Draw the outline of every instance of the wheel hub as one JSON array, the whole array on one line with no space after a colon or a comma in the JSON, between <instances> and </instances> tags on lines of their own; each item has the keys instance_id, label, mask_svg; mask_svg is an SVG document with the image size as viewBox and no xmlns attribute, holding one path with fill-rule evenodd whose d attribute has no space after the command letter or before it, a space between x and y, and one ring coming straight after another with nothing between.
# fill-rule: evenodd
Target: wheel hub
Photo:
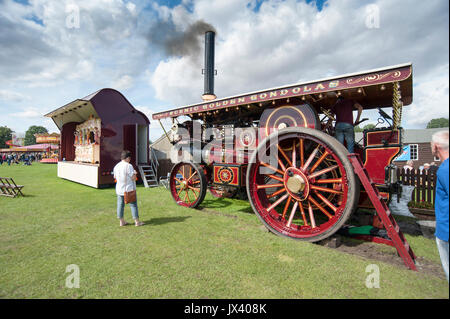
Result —
<instances>
[{"instance_id":1,"label":"wheel hub","mask_svg":"<svg viewBox=\"0 0 450 319\"><path fill-rule=\"evenodd\" d=\"M309 192L309 183L307 178L301 170L293 167L291 167L286 170L284 178L284 182L286 190L288 191L290 195L296 199L296 200L301 201L305 200L308 196Z\"/></svg>"},{"instance_id":2,"label":"wheel hub","mask_svg":"<svg viewBox=\"0 0 450 319\"><path fill-rule=\"evenodd\" d=\"M293 176L288 178L286 185L289 191L293 192L294 193L298 193L299 191L303 191L305 188L305 182L301 176L299 175L295 175Z\"/></svg>"}]
</instances>

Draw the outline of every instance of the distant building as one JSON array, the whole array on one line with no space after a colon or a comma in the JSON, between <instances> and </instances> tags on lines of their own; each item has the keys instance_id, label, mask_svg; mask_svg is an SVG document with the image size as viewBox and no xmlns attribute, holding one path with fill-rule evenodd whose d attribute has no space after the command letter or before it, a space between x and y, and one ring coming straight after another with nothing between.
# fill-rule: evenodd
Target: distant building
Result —
<instances>
[{"instance_id":1,"label":"distant building","mask_svg":"<svg viewBox=\"0 0 450 319\"><path fill-rule=\"evenodd\" d=\"M170 159L170 151L173 146L169 141L166 134L162 134L157 140L150 145L150 147L155 153L158 160L158 170L157 174L158 178L162 176L166 176L171 170L174 165Z\"/></svg>"},{"instance_id":2,"label":"distant building","mask_svg":"<svg viewBox=\"0 0 450 319\"><path fill-rule=\"evenodd\" d=\"M403 129L402 140L404 151L404 156L399 156L393 163L400 168L406 165L406 161L410 159L414 161L414 168L418 169L422 167L424 163L429 163L434 162L438 167L440 164L440 160L431 153L430 141L433 134L442 130L447 130L450 128L435 128L431 129ZM355 141L357 142L361 141L362 145L363 133L358 131L355 135Z\"/></svg>"}]
</instances>

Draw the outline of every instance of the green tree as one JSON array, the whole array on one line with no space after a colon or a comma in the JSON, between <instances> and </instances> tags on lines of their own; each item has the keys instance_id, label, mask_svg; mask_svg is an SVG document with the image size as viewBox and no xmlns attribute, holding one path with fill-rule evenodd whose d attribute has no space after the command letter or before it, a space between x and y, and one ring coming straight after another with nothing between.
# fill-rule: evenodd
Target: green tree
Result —
<instances>
[{"instance_id":1,"label":"green tree","mask_svg":"<svg viewBox=\"0 0 450 319\"><path fill-rule=\"evenodd\" d=\"M357 126L355 126L354 129L355 132L362 132L363 130L359 125Z\"/></svg>"},{"instance_id":2,"label":"green tree","mask_svg":"<svg viewBox=\"0 0 450 319\"><path fill-rule=\"evenodd\" d=\"M10 133L14 132L9 128L5 126L0 126L0 148L10 148L8 147L10 146L6 145L6 141L13 139L12 138L12 134Z\"/></svg>"},{"instance_id":3,"label":"green tree","mask_svg":"<svg viewBox=\"0 0 450 319\"><path fill-rule=\"evenodd\" d=\"M34 135L35 134L49 133L48 132L48 131L45 127L41 126L34 126L34 125L29 127L25 134L24 144L25 146L29 145L33 145L36 144L36 139Z\"/></svg>"},{"instance_id":4,"label":"green tree","mask_svg":"<svg viewBox=\"0 0 450 319\"><path fill-rule=\"evenodd\" d=\"M429 121L426 128L438 128L449 127L449 119L445 118L437 118Z\"/></svg>"},{"instance_id":5,"label":"green tree","mask_svg":"<svg viewBox=\"0 0 450 319\"><path fill-rule=\"evenodd\" d=\"M355 132L363 132L365 130L369 130L375 128L375 124L368 124L363 127L362 128L358 126L357 125L354 129Z\"/></svg>"}]
</instances>

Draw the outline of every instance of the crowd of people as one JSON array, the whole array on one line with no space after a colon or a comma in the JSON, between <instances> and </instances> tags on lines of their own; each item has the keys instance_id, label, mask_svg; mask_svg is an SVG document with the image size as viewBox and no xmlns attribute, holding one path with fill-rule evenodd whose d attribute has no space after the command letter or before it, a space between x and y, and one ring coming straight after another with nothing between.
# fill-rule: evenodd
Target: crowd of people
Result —
<instances>
[{"instance_id":1,"label":"crowd of people","mask_svg":"<svg viewBox=\"0 0 450 319\"><path fill-rule=\"evenodd\" d=\"M19 164L26 165L30 165L35 161L40 161L42 158L42 154L39 152L34 152L32 153L0 153L0 165L6 164L10 166L12 164L21 165Z\"/></svg>"}]
</instances>

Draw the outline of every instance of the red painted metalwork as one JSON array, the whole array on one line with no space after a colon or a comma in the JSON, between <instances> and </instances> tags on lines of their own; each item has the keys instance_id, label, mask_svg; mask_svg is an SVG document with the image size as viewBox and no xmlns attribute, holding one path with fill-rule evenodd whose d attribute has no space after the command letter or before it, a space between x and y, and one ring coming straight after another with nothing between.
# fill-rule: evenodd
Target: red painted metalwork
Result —
<instances>
[{"instance_id":1,"label":"red painted metalwork","mask_svg":"<svg viewBox=\"0 0 450 319\"><path fill-rule=\"evenodd\" d=\"M401 130L399 126L399 105L408 106L412 101L412 64L396 66L259 91L191 105L153 114L153 119L172 118L187 115L193 122L200 121L203 128L213 130L213 137L202 140L202 152L206 151L203 161L208 187L212 185L246 187L249 201L255 213L269 230L279 235L306 241L319 241L332 235L346 222L353 211L358 207L376 208L380 201L373 198L373 190L360 190L360 185L347 151L334 137L333 118L327 110L334 105L338 96L351 99L362 105L364 110L395 105L395 126L384 120L389 126L365 131L363 145L355 144L355 152L364 159L363 170L369 173L372 181L377 184L383 197L389 200L391 193L395 193L398 185L390 185L391 181L385 180L385 169L401 150ZM183 206L193 207L181 194L179 189L173 188L172 194L176 202ZM389 115L380 111L380 116L389 120ZM271 161L270 154L275 155Z\"/></svg>"},{"instance_id":2,"label":"red painted metalwork","mask_svg":"<svg viewBox=\"0 0 450 319\"><path fill-rule=\"evenodd\" d=\"M177 117L182 115L193 114L212 111L245 105L253 103L260 103L277 100L314 94L322 94L344 90L349 90L355 88L363 88L371 86L379 86L383 84L389 84L393 82L402 82L410 78L412 73L412 68L410 64L402 66L370 71L322 80L308 82L277 88L244 94L222 99L218 99L207 103L200 103L186 106L163 112L153 114L153 119L161 119L169 117ZM386 107L391 105L392 99L392 95L378 91L378 98L372 99L365 104L366 108ZM408 84L401 88L404 105L409 105L412 101L412 85ZM382 91L388 91L387 89Z\"/></svg>"},{"instance_id":3,"label":"red painted metalwork","mask_svg":"<svg viewBox=\"0 0 450 319\"><path fill-rule=\"evenodd\" d=\"M257 214L272 231L296 239L315 240L324 234L328 235L338 230L343 221L350 213L343 214L346 205L354 206L354 203L348 203L350 187L348 181L351 168L344 169L344 162L348 159L337 156L335 147L318 137L307 134L303 131L293 132L287 129L286 133L280 132L278 138L279 149L276 160L281 162L283 169L277 169L261 160L256 159L255 163L249 163L248 172L249 176L248 184L249 198ZM300 153L303 153L306 160L301 167ZM288 150L282 148L295 143L296 147ZM308 149L300 149L300 140L304 140L302 145L307 145ZM269 171L261 173L260 166L267 167ZM306 220L305 210L309 211L309 224ZM272 194L279 192L276 197L272 201ZM273 177L281 177L282 183ZM267 149L272 145L267 140ZM276 210L284 206L283 212ZM308 129L306 132L315 132ZM264 177L269 176L269 181ZM320 182L326 179L326 183Z\"/></svg>"},{"instance_id":4,"label":"red painted metalwork","mask_svg":"<svg viewBox=\"0 0 450 319\"><path fill-rule=\"evenodd\" d=\"M264 139L272 133L280 129L287 127L306 127L314 129L320 129L320 122L317 114L314 108L307 104L303 104L301 105L284 105L273 108L265 109L261 116L259 123L259 140Z\"/></svg>"},{"instance_id":5,"label":"red painted metalwork","mask_svg":"<svg viewBox=\"0 0 450 319\"><path fill-rule=\"evenodd\" d=\"M369 175L367 171L363 166L359 157L357 154L349 154L348 156L364 188L368 194L374 206L378 216L381 220L388 234L402 259L407 267L413 270L417 270L415 264L415 256L412 250L391 213L387 205L377 191L376 185Z\"/></svg>"}]
</instances>

